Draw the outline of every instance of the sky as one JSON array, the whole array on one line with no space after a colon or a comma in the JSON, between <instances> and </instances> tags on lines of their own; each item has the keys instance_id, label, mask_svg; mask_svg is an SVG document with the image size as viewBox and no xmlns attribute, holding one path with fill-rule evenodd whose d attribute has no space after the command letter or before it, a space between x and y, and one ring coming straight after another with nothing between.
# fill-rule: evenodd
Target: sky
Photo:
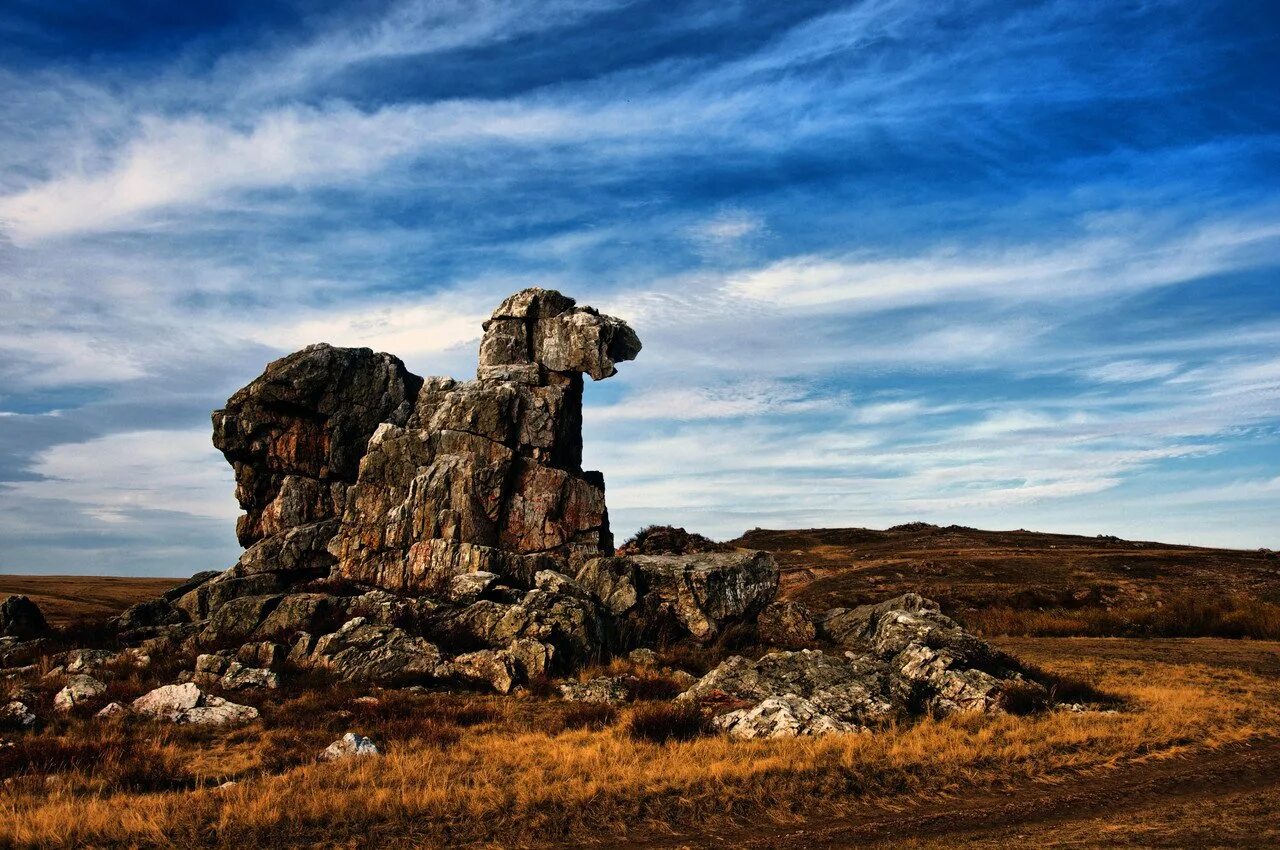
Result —
<instances>
[{"instance_id":1,"label":"sky","mask_svg":"<svg viewBox=\"0 0 1280 850\"><path fill-rule=\"evenodd\" d=\"M835 3L710 0L378 0L374 2L9 2L0 7L0 572L186 575L236 559L231 468L211 445L209 413L277 356L317 341L394 352L417 374L472 375L482 320L504 295L530 285L556 288L633 324L645 349L614 378L586 387L585 465L604 471L618 539L649 523L671 523L724 539L754 527L882 527L910 521L1093 534L1247 548L1280 545L1280 7L1254 2L893 0Z\"/></svg>"}]
</instances>

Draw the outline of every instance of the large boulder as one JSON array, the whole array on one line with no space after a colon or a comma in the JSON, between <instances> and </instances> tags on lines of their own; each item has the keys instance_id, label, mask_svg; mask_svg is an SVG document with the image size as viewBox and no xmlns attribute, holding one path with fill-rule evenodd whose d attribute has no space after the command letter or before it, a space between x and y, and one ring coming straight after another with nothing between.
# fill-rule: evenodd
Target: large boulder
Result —
<instances>
[{"instance_id":1,"label":"large boulder","mask_svg":"<svg viewBox=\"0 0 1280 850\"><path fill-rule=\"evenodd\" d=\"M779 577L777 564L768 552L734 551L673 555L651 555L599 558L586 563L577 575L577 582L597 599L613 616L625 619L630 638L645 640L687 634L701 641L710 641L734 623L750 623L776 596Z\"/></svg>"},{"instance_id":2,"label":"large boulder","mask_svg":"<svg viewBox=\"0 0 1280 850\"><path fill-rule=\"evenodd\" d=\"M189 682L160 687L134 700L131 707L134 713L179 724L220 726L248 722L260 716L258 710L251 706L240 705L203 692L195 683Z\"/></svg>"},{"instance_id":3,"label":"large boulder","mask_svg":"<svg viewBox=\"0 0 1280 850\"><path fill-rule=\"evenodd\" d=\"M0 635L25 640L36 638L48 633L49 629L45 619L38 606L26 596L15 595L6 597L0 604Z\"/></svg>"}]
</instances>

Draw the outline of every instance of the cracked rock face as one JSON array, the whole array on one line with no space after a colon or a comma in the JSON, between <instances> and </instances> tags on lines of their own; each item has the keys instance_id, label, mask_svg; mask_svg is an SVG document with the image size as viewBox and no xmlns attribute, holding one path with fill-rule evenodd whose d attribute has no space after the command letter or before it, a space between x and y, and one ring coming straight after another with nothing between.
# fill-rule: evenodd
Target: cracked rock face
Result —
<instances>
[{"instance_id":1,"label":"cracked rock face","mask_svg":"<svg viewBox=\"0 0 1280 850\"><path fill-rule=\"evenodd\" d=\"M641 345L626 323L584 307L556 292L530 288L508 298L485 324L476 381L430 378L423 383L405 422L387 421L373 433L329 550L337 559L332 575L398 592L446 595L456 575L487 571L526 588L541 568L575 569L589 557L613 552L601 474L581 469L581 432L583 373L599 381L616 373L615 362L634 358Z\"/></svg>"}]
</instances>

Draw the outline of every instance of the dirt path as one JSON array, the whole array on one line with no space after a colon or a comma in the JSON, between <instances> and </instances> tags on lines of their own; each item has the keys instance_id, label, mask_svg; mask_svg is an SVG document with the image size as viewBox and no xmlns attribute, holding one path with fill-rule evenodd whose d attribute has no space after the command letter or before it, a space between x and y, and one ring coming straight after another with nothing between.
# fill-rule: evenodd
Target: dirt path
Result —
<instances>
[{"instance_id":1,"label":"dirt path","mask_svg":"<svg viewBox=\"0 0 1280 850\"><path fill-rule=\"evenodd\" d=\"M632 838L605 847L652 848L728 847L741 848L825 848L864 847L891 843L895 846L984 846L1049 846L1038 833L1056 831L1063 825L1105 816L1108 822L1123 821L1123 812L1142 813L1132 820L1162 820L1161 811L1190 803L1206 810L1210 819L1218 808L1213 801L1240 796L1276 801L1280 798L1280 738L1267 738L1244 744L1137 763L1095 776L1074 776L1054 784L1030 783L1005 791L980 791L958 797L909 804L899 811L872 810L820 817L795 827L752 826L711 835L688 833ZM1211 846L1274 846L1275 832L1263 834L1254 829L1234 840L1222 834ZM1105 846L1121 842L1119 834L1104 837L1096 832L1060 846ZM1261 815L1270 828L1280 829L1280 801ZM1187 833L1160 846L1207 846ZM1079 835L1082 831L1066 829L1062 833Z\"/></svg>"}]
</instances>

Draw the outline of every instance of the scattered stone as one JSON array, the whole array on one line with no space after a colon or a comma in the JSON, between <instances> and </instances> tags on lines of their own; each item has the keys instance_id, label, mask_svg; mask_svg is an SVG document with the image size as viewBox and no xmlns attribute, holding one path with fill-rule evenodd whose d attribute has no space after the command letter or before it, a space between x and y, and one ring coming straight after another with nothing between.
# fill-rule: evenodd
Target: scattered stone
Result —
<instances>
[{"instance_id":1,"label":"scattered stone","mask_svg":"<svg viewBox=\"0 0 1280 850\"><path fill-rule=\"evenodd\" d=\"M611 704L623 703L628 699L629 693L624 677L598 677L584 682L567 682L560 685L559 689L563 699L570 701Z\"/></svg>"},{"instance_id":2,"label":"scattered stone","mask_svg":"<svg viewBox=\"0 0 1280 850\"><path fill-rule=\"evenodd\" d=\"M237 661L233 661L228 666L220 681L220 686L226 690L263 689L277 689L279 685L279 678L276 673L266 669L245 666Z\"/></svg>"},{"instance_id":3,"label":"scattered stone","mask_svg":"<svg viewBox=\"0 0 1280 850\"><path fill-rule=\"evenodd\" d=\"M49 628L39 607L26 596L12 595L0 602L0 635L26 640L40 637L48 633Z\"/></svg>"},{"instance_id":4,"label":"scattered stone","mask_svg":"<svg viewBox=\"0 0 1280 850\"><path fill-rule=\"evenodd\" d=\"M68 677L66 685L55 695L54 700L55 709L61 712L68 712L77 705L95 698L106 692L106 684L90 676L79 674Z\"/></svg>"},{"instance_id":5,"label":"scattered stone","mask_svg":"<svg viewBox=\"0 0 1280 850\"><path fill-rule=\"evenodd\" d=\"M628 659L638 666L655 668L659 666L659 660L657 655L652 649L646 648L638 648L628 653Z\"/></svg>"},{"instance_id":6,"label":"scattered stone","mask_svg":"<svg viewBox=\"0 0 1280 850\"><path fill-rule=\"evenodd\" d=\"M119 702L111 702L99 710L95 716L102 719L109 719L118 717L123 715L128 712Z\"/></svg>"},{"instance_id":7,"label":"scattered stone","mask_svg":"<svg viewBox=\"0 0 1280 850\"><path fill-rule=\"evenodd\" d=\"M260 712L254 707L235 704L222 698L206 694L193 682L160 687L136 699L132 704L132 708L136 713L179 724L206 725L224 725L247 722L257 718Z\"/></svg>"},{"instance_id":8,"label":"scattered stone","mask_svg":"<svg viewBox=\"0 0 1280 850\"><path fill-rule=\"evenodd\" d=\"M37 719L36 715L21 701L13 700L0 707L0 729L9 730L21 730L31 728L35 723Z\"/></svg>"},{"instance_id":9,"label":"scattered stone","mask_svg":"<svg viewBox=\"0 0 1280 850\"><path fill-rule=\"evenodd\" d=\"M374 757L379 756L380 752L374 743L368 738L354 733L348 732L341 738L330 744L318 757L319 761L326 762L338 761L354 757Z\"/></svg>"},{"instance_id":10,"label":"scattered stone","mask_svg":"<svg viewBox=\"0 0 1280 850\"><path fill-rule=\"evenodd\" d=\"M77 649L68 652L62 659L62 668L65 673L72 674L88 674L102 671L107 666L117 659L116 654L105 650L85 649Z\"/></svg>"}]
</instances>

